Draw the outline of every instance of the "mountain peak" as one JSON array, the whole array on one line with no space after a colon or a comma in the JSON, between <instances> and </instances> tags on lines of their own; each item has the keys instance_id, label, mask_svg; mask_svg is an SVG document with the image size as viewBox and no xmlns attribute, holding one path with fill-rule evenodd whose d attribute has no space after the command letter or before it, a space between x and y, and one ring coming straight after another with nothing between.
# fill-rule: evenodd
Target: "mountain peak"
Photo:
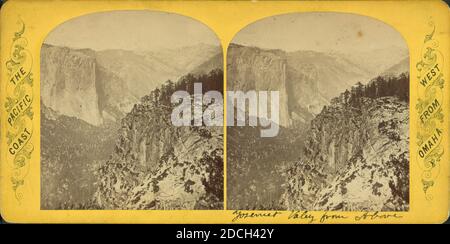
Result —
<instances>
[{"instance_id":1,"label":"mountain peak","mask_svg":"<svg viewBox=\"0 0 450 244\"><path fill-rule=\"evenodd\" d=\"M409 73L410 68L409 65L409 57L406 57L400 61L396 64L384 71L381 75L384 76L397 76L403 73Z\"/></svg>"}]
</instances>

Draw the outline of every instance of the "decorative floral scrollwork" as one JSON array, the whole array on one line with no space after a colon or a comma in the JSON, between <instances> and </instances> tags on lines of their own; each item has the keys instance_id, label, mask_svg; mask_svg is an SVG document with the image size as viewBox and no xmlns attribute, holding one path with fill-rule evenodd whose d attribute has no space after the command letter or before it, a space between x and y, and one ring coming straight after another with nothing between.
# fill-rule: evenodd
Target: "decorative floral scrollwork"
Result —
<instances>
[{"instance_id":1,"label":"decorative floral scrollwork","mask_svg":"<svg viewBox=\"0 0 450 244\"><path fill-rule=\"evenodd\" d=\"M442 140L444 124L443 101L444 78L443 73L444 65L442 53L438 50L439 46L439 42L435 39L436 27L433 22L428 23L432 29L429 34L425 35L420 60L416 63L418 86L418 100L416 106L416 110L419 116L418 127L418 131L416 137L416 141L418 148L418 162L422 171L421 180L423 191L427 200L433 200L432 188L436 186L436 179L439 175L441 159L444 153L444 147L441 142Z\"/></svg>"},{"instance_id":2,"label":"decorative floral scrollwork","mask_svg":"<svg viewBox=\"0 0 450 244\"><path fill-rule=\"evenodd\" d=\"M8 81L6 89L7 95L4 107L7 113L7 131L6 136L8 147L7 154L10 162L12 162L12 174L10 178L15 197L19 202L23 197L22 189L26 181L26 177L29 173L31 156L34 149L31 139L33 131L33 113L32 109L33 93L32 57L30 51L27 49L28 41L24 36L26 29L24 22L20 20L18 23L20 27L18 31L14 33L13 41L10 53L10 57L5 64L8 76Z\"/></svg>"}]
</instances>

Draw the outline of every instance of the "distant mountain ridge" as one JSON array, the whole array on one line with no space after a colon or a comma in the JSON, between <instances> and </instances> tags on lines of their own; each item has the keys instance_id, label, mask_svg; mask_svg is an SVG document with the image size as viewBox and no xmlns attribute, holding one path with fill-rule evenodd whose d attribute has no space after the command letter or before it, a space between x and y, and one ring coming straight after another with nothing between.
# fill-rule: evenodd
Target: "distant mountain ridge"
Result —
<instances>
[{"instance_id":1,"label":"distant mountain ridge","mask_svg":"<svg viewBox=\"0 0 450 244\"><path fill-rule=\"evenodd\" d=\"M407 50L391 48L384 50L376 50L365 53L343 54L337 52L331 53L326 53L314 51L302 51L288 52L277 49L264 49L231 43L228 49L228 62L227 66L228 76L227 84L228 90L276 90L280 92L280 125L287 127L298 121L306 122L321 111L324 106L329 104L332 98L337 96L346 89L359 82L365 84L375 77L385 72L390 72L395 75L409 70L408 55Z\"/></svg>"},{"instance_id":2,"label":"distant mountain ridge","mask_svg":"<svg viewBox=\"0 0 450 244\"><path fill-rule=\"evenodd\" d=\"M406 211L409 207L408 187L409 143L409 58L405 57L394 60L388 60L392 65L375 72L369 72L366 65L356 64L346 57L332 53L327 54L310 51L300 51L292 53L286 53L280 50L270 50L234 45L228 50L228 78L227 89L240 89L281 90L286 98L281 100L281 111L288 110L279 117L292 122L280 127L280 133L276 138L261 139L255 127L231 127L227 129L228 187L228 208L233 209L256 209L273 210L277 209L300 210L337 210L346 211L367 210Z\"/></svg>"},{"instance_id":3,"label":"distant mountain ridge","mask_svg":"<svg viewBox=\"0 0 450 244\"><path fill-rule=\"evenodd\" d=\"M108 69L126 82L130 90L134 96L141 97L153 90L164 82L168 80L176 81L182 76L190 72L216 55L220 55L221 51L220 47L204 44L173 49L164 49L157 51L139 51L107 50L97 52L97 59L102 66Z\"/></svg>"},{"instance_id":4,"label":"distant mountain ridge","mask_svg":"<svg viewBox=\"0 0 450 244\"><path fill-rule=\"evenodd\" d=\"M392 46L381 49L368 49L362 52L353 52L344 54L338 51L331 54L334 55L343 57L354 63L358 64L366 70L367 70L371 77L375 77L405 59L409 59L409 52L407 48L395 46Z\"/></svg>"},{"instance_id":5,"label":"distant mountain ridge","mask_svg":"<svg viewBox=\"0 0 450 244\"><path fill-rule=\"evenodd\" d=\"M214 55L217 62L210 66L202 67L202 71L194 75L189 71L175 82L171 80L163 80L148 91L139 86L138 82L133 83L144 95L138 99L124 79L131 79L111 66L105 67L98 53L88 49L75 50L45 45L42 50L43 55L42 66L41 133L41 160L43 188L41 192L41 209L218 209L222 208L223 194L223 129L219 127L176 127L171 124L170 115L172 110L171 95L178 90L185 90L193 94L194 83L203 83L203 91L214 90L223 93L223 75L221 53ZM129 70L137 68L141 71L147 69L144 58L128 51L111 51L110 55L126 56L138 66L129 65L124 69ZM203 59L196 56L191 64L178 70L190 69ZM207 71L208 67L221 67ZM179 59L177 65L185 61ZM205 60L200 66L209 62ZM138 62L144 62L142 67Z\"/></svg>"},{"instance_id":6,"label":"distant mountain ridge","mask_svg":"<svg viewBox=\"0 0 450 244\"><path fill-rule=\"evenodd\" d=\"M203 44L171 50L162 50L158 52L142 52L122 50L110 50L96 51L89 49L75 49L44 44L41 53L41 92L43 103L57 112L69 116L74 116L96 126L112 121L117 121L130 111L133 105L138 102L139 98L149 93L167 80L176 80L180 77L194 70L200 70L199 66L207 64L209 59L222 55L219 47ZM210 72L204 68L203 73Z\"/></svg>"},{"instance_id":7,"label":"distant mountain ridge","mask_svg":"<svg viewBox=\"0 0 450 244\"><path fill-rule=\"evenodd\" d=\"M391 67L387 69L383 72L382 71L381 76L397 76L403 73L409 73L410 68L409 65L409 57L406 57L396 64Z\"/></svg>"}]
</instances>

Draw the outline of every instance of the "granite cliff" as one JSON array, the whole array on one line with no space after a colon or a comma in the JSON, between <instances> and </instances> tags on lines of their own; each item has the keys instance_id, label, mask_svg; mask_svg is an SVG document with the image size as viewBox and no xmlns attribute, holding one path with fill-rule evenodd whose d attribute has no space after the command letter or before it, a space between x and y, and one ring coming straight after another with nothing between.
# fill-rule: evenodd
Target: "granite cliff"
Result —
<instances>
[{"instance_id":1,"label":"granite cliff","mask_svg":"<svg viewBox=\"0 0 450 244\"><path fill-rule=\"evenodd\" d=\"M409 91L405 89L394 90L393 87L409 87L409 75L404 73L399 76L388 78L378 77L365 86L355 87L351 93L344 93L321 111L311 122L303 149L303 156L291 165L286 167L285 176L287 180L286 190L281 199L282 205L289 209L354 211L358 210L375 211L406 211L409 207ZM370 89L375 86L380 89Z\"/></svg>"},{"instance_id":2,"label":"granite cliff","mask_svg":"<svg viewBox=\"0 0 450 244\"><path fill-rule=\"evenodd\" d=\"M187 76L174 85L161 90L161 93L153 93L142 98L141 102L135 105L122 121L121 127L114 151L110 159L100 166L98 170L98 182L93 204L102 209L221 209L223 199L223 127L175 127L170 120L172 105L168 99L160 94L170 94L182 87L189 86L197 82L212 82L216 84L215 90L221 90L223 77L221 70L214 70L207 76Z\"/></svg>"},{"instance_id":3,"label":"granite cliff","mask_svg":"<svg viewBox=\"0 0 450 244\"><path fill-rule=\"evenodd\" d=\"M323 53L312 51L289 52L236 45L230 45L228 53L228 90L280 90L281 121L280 134L274 138L261 138L258 133L259 127L231 127L227 128L228 190L228 206L232 209L268 209L319 210L395 210L406 211L409 207L409 58L401 49L393 53L393 58L375 68L373 62L361 60L359 54L349 56L336 53ZM373 57L379 60L388 53L383 51Z\"/></svg>"},{"instance_id":4,"label":"granite cliff","mask_svg":"<svg viewBox=\"0 0 450 244\"><path fill-rule=\"evenodd\" d=\"M174 51L164 50L157 52L140 52L117 50L96 51L53 46L44 44L41 54L41 170L41 209L221 209L223 199L223 129L219 127L174 127L169 119L173 108L169 98L175 90L191 90L195 82L201 82L205 90L223 91L222 56L217 47L202 45ZM168 57L184 53L195 57ZM181 74L191 68L188 75ZM177 78L176 83L168 77Z\"/></svg>"},{"instance_id":5,"label":"granite cliff","mask_svg":"<svg viewBox=\"0 0 450 244\"><path fill-rule=\"evenodd\" d=\"M158 87L167 80L175 81L182 76L194 70L199 70L201 65L212 63L213 57L221 57L219 47L202 44L190 47L185 47L174 50L167 49L154 52L119 50L108 50L96 51L89 49L75 49L44 44L41 50L41 95L43 103L57 112L64 115L76 117L96 126L102 125L109 122L119 122L140 98ZM202 74L207 73L214 68L207 70L204 68Z\"/></svg>"},{"instance_id":6,"label":"granite cliff","mask_svg":"<svg viewBox=\"0 0 450 244\"><path fill-rule=\"evenodd\" d=\"M263 49L255 47L249 47L236 44L231 44L228 49L228 59L227 70L228 74L227 89L246 91L250 90L265 91L279 91L280 99L280 126L287 127L297 123L308 123L311 118L320 112L324 105L329 104L330 99L336 96L341 92L358 81L370 79L369 72L359 65L352 62L348 59L340 56L312 51L287 52L280 50Z\"/></svg>"}]
</instances>

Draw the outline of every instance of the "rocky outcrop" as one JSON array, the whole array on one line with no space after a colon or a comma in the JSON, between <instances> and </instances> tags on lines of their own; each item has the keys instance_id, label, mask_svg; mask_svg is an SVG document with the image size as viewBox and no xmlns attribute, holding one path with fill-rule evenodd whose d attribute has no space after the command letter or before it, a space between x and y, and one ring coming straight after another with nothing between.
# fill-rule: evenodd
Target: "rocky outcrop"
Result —
<instances>
[{"instance_id":1,"label":"rocky outcrop","mask_svg":"<svg viewBox=\"0 0 450 244\"><path fill-rule=\"evenodd\" d=\"M228 53L228 71L227 90L238 90L281 90L280 96L287 96L281 105L287 112L281 117L291 122L284 124L276 138L262 139L257 132L259 127L231 127L227 129L227 158L228 208L233 209L282 209L305 210L396 210L403 211L409 208L409 131L409 67L408 58L402 60L402 52L397 53L401 58L389 61L397 64L379 73L372 79L371 64L361 65L342 55L309 51L287 52L279 50L268 50L231 44ZM274 79L274 84L265 84L270 79Z\"/></svg>"},{"instance_id":2,"label":"rocky outcrop","mask_svg":"<svg viewBox=\"0 0 450 244\"><path fill-rule=\"evenodd\" d=\"M126 113L130 111L132 105L137 102L137 98L130 93L126 84L117 76L99 64L96 55L95 51L88 49L72 49L64 47L60 47L43 44L41 51L41 98L43 103L48 107L63 115L72 116L78 118L96 126L102 125L110 121L115 122L120 120Z\"/></svg>"},{"instance_id":3,"label":"rocky outcrop","mask_svg":"<svg viewBox=\"0 0 450 244\"><path fill-rule=\"evenodd\" d=\"M173 92L186 89L190 92L195 83L203 83L204 93L210 90L221 91L223 83L223 72L219 70L214 70L206 75L195 76L191 74L182 77L177 83L167 82L160 88L141 98L141 102L135 105L131 111L122 120L121 127L114 151L109 159L101 164L97 171L96 191L92 200L92 208L109 209L221 209L223 205L223 127L189 126L176 126L172 124L171 115L175 105L171 103L170 97Z\"/></svg>"},{"instance_id":4,"label":"rocky outcrop","mask_svg":"<svg viewBox=\"0 0 450 244\"><path fill-rule=\"evenodd\" d=\"M98 107L101 113L104 122L111 122L120 123L120 121L130 110L131 112L132 107L138 100L135 96L130 93L127 84L121 79L113 73L101 66L97 64L96 67L96 88L98 99Z\"/></svg>"},{"instance_id":5,"label":"rocky outcrop","mask_svg":"<svg viewBox=\"0 0 450 244\"><path fill-rule=\"evenodd\" d=\"M339 103L328 106L311 122L311 127L305 145L305 153L301 160L296 162L287 170L286 175L288 180L287 189L282 199L283 204L289 209L353 211L357 210L378 211L406 211L409 206L409 176L408 172L409 162L409 107L407 102L401 101L395 97L382 97L373 99L362 97L356 107Z\"/></svg>"},{"instance_id":6,"label":"rocky outcrop","mask_svg":"<svg viewBox=\"0 0 450 244\"><path fill-rule=\"evenodd\" d=\"M280 124L285 127L291 126L297 122L306 123L322 110L323 106L328 105L330 100L358 81L368 80L369 72L345 58L335 55L311 51L286 52L281 50L269 50L232 44L228 47L228 59L227 70L228 74L227 85L227 90L236 90L279 91L280 99Z\"/></svg>"},{"instance_id":7,"label":"rocky outcrop","mask_svg":"<svg viewBox=\"0 0 450 244\"><path fill-rule=\"evenodd\" d=\"M223 193L223 129L219 127L175 127L171 124L170 117L171 110L161 106L156 106L149 102L144 102L135 106L132 110L122 121L122 127L115 151L111 159L101 166L98 172L99 177L98 188L95 194L95 203L99 208L106 209L215 209L222 207Z\"/></svg>"},{"instance_id":8,"label":"rocky outcrop","mask_svg":"<svg viewBox=\"0 0 450 244\"><path fill-rule=\"evenodd\" d=\"M94 52L90 50L74 50L67 48L53 47L44 44L41 51L41 95L43 103L54 110L69 116L74 116L94 125L99 125L103 123L102 115L98 105L98 96L96 88L96 64Z\"/></svg>"},{"instance_id":9,"label":"rocky outcrop","mask_svg":"<svg viewBox=\"0 0 450 244\"><path fill-rule=\"evenodd\" d=\"M222 60L217 47L205 45L174 50L164 50L159 53L139 52L118 50L96 51L87 49L77 50L44 44L41 53L41 142L41 156L42 176L41 209L221 209L223 202L223 127L175 127L170 121L172 109L171 96L175 90L192 89L195 82L203 83L204 90L215 90L223 93L223 74L222 69L206 71L207 67L217 67ZM203 63L201 75L186 75L177 82L169 81L162 83L170 76L181 76L186 69L191 69L210 58L215 61L210 65ZM140 101L136 97L145 94Z\"/></svg>"},{"instance_id":10,"label":"rocky outcrop","mask_svg":"<svg viewBox=\"0 0 450 244\"><path fill-rule=\"evenodd\" d=\"M227 82L227 89L233 91L247 91L251 90L262 91L278 91L280 100L279 103L279 120L281 125L286 127L290 125L291 121L288 108L288 104L286 70L286 60L282 51L278 50L264 50L253 47L247 47L234 44L231 44L228 49L228 58L227 71L228 75ZM255 113L251 116L257 116Z\"/></svg>"},{"instance_id":11,"label":"rocky outcrop","mask_svg":"<svg viewBox=\"0 0 450 244\"><path fill-rule=\"evenodd\" d=\"M44 104L61 114L78 118L96 126L111 122L119 122L131 109L134 104L138 102L139 98L148 94L164 82L170 79L174 81L193 70L198 70L202 64L204 73L211 71L206 67L218 66L222 69L221 51L219 47L202 44L196 46L180 48L175 50L168 49L155 52L142 52L122 50L108 50L96 51L88 49L75 49L44 44L41 50L41 96Z\"/></svg>"}]
</instances>

